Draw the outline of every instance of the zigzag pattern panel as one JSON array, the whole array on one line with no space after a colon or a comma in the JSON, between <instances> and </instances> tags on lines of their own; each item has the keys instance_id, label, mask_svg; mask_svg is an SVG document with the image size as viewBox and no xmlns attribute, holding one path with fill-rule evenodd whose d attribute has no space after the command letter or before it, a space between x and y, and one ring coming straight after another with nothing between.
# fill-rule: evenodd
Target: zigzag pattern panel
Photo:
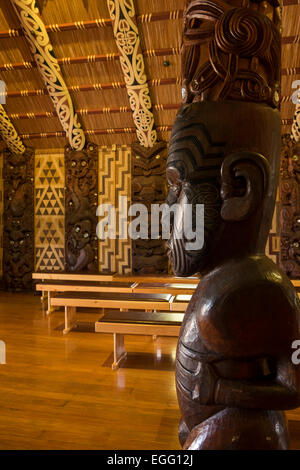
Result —
<instances>
[{"instance_id":1,"label":"zigzag pattern panel","mask_svg":"<svg viewBox=\"0 0 300 470\"><path fill-rule=\"evenodd\" d=\"M99 193L99 199L98 197L99 206L103 204L112 204L115 208L115 168L116 146L108 147L104 146L99 148L99 171L98 175ZM105 240L99 240L99 272L115 272L116 270L115 260L116 246L116 240L108 238Z\"/></svg>"},{"instance_id":2,"label":"zigzag pattern panel","mask_svg":"<svg viewBox=\"0 0 300 470\"><path fill-rule=\"evenodd\" d=\"M117 213L117 224L119 220L119 209L120 211L119 203L120 197L127 197L128 205L130 204L131 200L131 148L124 146L122 146L117 148L115 168L115 189ZM127 234L126 238L118 237L116 245L115 264L116 272L119 274L129 274L131 271L131 252L132 244L131 240L128 236L128 225L127 228ZM120 227L117 225L117 233L120 234Z\"/></svg>"},{"instance_id":3,"label":"zigzag pattern panel","mask_svg":"<svg viewBox=\"0 0 300 470\"><path fill-rule=\"evenodd\" d=\"M64 153L57 154L37 154L35 160L35 271L59 271L65 269L65 211L64 207L65 195L65 176Z\"/></svg>"}]
</instances>

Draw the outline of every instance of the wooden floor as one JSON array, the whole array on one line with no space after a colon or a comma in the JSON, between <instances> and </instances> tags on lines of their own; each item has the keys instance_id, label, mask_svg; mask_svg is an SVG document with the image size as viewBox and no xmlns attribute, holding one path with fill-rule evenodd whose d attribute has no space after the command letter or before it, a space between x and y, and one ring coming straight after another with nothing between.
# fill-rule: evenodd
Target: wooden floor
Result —
<instances>
[{"instance_id":1,"label":"wooden floor","mask_svg":"<svg viewBox=\"0 0 300 470\"><path fill-rule=\"evenodd\" d=\"M81 325L78 332L73 332L66 336L62 336L63 312L56 312L49 318L42 312L39 296L0 293L0 340L6 341L7 353L7 365L0 365L0 449L179 449L177 430L179 415L174 383L174 364L176 345L176 338L158 338L155 343L151 337L126 337L125 343L130 355L123 367L114 373L111 369L112 335L95 334L87 323ZM289 415L293 420L290 424L292 448L300 449L300 410ZM79 320L85 322L97 320L95 313L79 313Z\"/></svg>"}]
</instances>

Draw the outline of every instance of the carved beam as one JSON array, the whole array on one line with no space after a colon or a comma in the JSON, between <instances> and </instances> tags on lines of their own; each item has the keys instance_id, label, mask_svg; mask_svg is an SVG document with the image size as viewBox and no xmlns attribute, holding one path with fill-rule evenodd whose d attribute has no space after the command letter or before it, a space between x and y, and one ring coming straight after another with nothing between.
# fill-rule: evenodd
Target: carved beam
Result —
<instances>
[{"instance_id":1,"label":"carved beam","mask_svg":"<svg viewBox=\"0 0 300 470\"><path fill-rule=\"evenodd\" d=\"M10 119L2 105L0 105L0 129L1 135L6 144L10 151L16 154L23 154L25 151L25 147L22 141Z\"/></svg>"},{"instance_id":2,"label":"carved beam","mask_svg":"<svg viewBox=\"0 0 300 470\"><path fill-rule=\"evenodd\" d=\"M10 0L19 19L24 32L25 36L29 43L35 62L46 85L49 94L61 123L62 127L66 134L72 148L76 150L82 150L85 145L85 136L75 112L73 103L62 75L60 67L53 50L48 33L42 20L35 0L30 1L26 0Z\"/></svg>"},{"instance_id":3,"label":"carved beam","mask_svg":"<svg viewBox=\"0 0 300 470\"><path fill-rule=\"evenodd\" d=\"M115 40L120 53L120 61L124 76L130 104L137 133L139 143L144 147L152 147L157 141L157 133L155 128L154 117L152 110L152 106L145 68L143 56L140 44L140 40L136 17L134 2L133 0L107 0L110 16L113 22L113 28Z\"/></svg>"}]
</instances>

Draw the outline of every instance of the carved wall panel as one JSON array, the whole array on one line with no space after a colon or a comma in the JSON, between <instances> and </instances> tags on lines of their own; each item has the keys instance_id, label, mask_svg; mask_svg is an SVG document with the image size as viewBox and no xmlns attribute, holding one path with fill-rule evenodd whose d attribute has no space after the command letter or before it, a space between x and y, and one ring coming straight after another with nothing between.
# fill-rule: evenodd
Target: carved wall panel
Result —
<instances>
[{"instance_id":1,"label":"carved wall panel","mask_svg":"<svg viewBox=\"0 0 300 470\"><path fill-rule=\"evenodd\" d=\"M148 228L149 226L148 240L144 240L140 239L132 241L132 270L134 274L164 273L168 273L168 260L166 252L165 240L160 239L156 240L151 240L151 231L150 233L151 221L150 217L151 211L151 204L164 204L167 196L167 185L165 175L167 152L167 146L165 142L161 142L156 144L153 148L147 149L138 144L133 144L132 149L132 162L131 166L132 178L131 188L132 196L132 203L140 203L146 205L149 215Z\"/></svg>"},{"instance_id":2,"label":"carved wall panel","mask_svg":"<svg viewBox=\"0 0 300 470\"><path fill-rule=\"evenodd\" d=\"M35 271L59 271L65 269L65 191L65 176L64 153L56 154L40 154L35 156Z\"/></svg>"},{"instance_id":3,"label":"carved wall panel","mask_svg":"<svg viewBox=\"0 0 300 470\"><path fill-rule=\"evenodd\" d=\"M281 266L290 278L295 279L300 278L300 143L293 142L290 135L286 134L282 138L281 172L280 193L281 206L280 211L281 241Z\"/></svg>"},{"instance_id":4,"label":"carved wall panel","mask_svg":"<svg viewBox=\"0 0 300 470\"><path fill-rule=\"evenodd\" d=\"M99 240L99 272L116 272L119 274L127 274L131 272L131 239L127 238L119 238L119 198L125 195L128 199L128 204L130 204L131 178L130 164L131 158L131 148L126 146L118 146L106 147L104 146L99 149L99 205L106 204L111 204L116 210L116 220L117 224L116 231L117 239L106 238L105 240Z\"/></svg>"},{"instance_id":5,"label":"carved wall panel","mask_svg":"<svg viewBox=\"0 0 300 470\"><path fill-rule=\"evenodd\" d=\"M68 145L65 149L66 187L65 211L66 237L65 245L66 255L66 270L73 272L89 271L93 272L98 270L98 245L96 233L97 218L96 213L98 202L98 146L92 143L88 143L85 149L80 151L75 151Z\"/></svg>"},{"instance_id":6,"label":"carved wall panel","mask_svg":"<svg viewBox=\"0 0 300 470\"><path fill-rule=\"evenodd\" d=\"M32 274L34 267L34 193L33 189L34 175L34 149L27 148L22 155L13 153L7 149L4 150L4 238L3 242L4 252L4 284L6 289L21 290L30 289L32 286Z\"/></svg>"}]
</instances>

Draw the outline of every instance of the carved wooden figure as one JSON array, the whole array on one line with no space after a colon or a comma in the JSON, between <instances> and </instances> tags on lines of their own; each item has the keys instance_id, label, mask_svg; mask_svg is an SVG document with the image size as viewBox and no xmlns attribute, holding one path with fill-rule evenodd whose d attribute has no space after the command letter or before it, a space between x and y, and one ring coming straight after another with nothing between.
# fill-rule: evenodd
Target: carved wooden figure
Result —
<instances>
[{"instance_id":1,"label":"carved wooden figure","mask_svg":"<svg viewBox=\"0 0 300 470\"><path fill-rule=\"evenodd\" d=\"M4 233L3 242L4 284L6 289L19 290L26 290L32 288L32 273L34 269L34 205L33 188L34 184L33 171L34 150L28 147L23 154L16 154L7 149L4 150Z\"/></svg>"},{"instance_id":2,"label":"carved wooden figure","mask_svg":"<svg viewBox=\"0 0 300 470\"><path fill-rule=\"evenodd\" d=\"M67 271L77 272L82 271L97 271L98 240L96 234L97 219L96 215L98 195L98 146L89 142L83 151L75 151L68 145L65 150L66 186L66 265Z\"/></svg>"},{"instance_id":3,"label":"carved wooden figure","mask_svg":"<svg viewBox=\"0 0 300 470\"><path fill-rule=\"evenodd\" d=\"M166 173L170 186L168 202L180 204L173 221L173 229L168 244L170 261L176 275L187 276L199 272L202 278L188 307L179 336L176 363L176 387L182 417L179 428L180 442L185 449L288 449L288 434L286 420L283 411L300 405L300 370L292 361L292 342L299 338L300 303L289 278L265 255L265 247L272 220L279 174L281 135L281 123L279 110L280 40L278 29L277 1L247 3L193 0L186 3L183 42L183 105L177 114L170 142ZM187 249L187 238L177 239L175 227L183 226L186 203L204 205L204 245L196 251ZM197 224L193 210L193 228Z\"/></svg>"},{"instance_id":4,"label":"carved wooden figure","mask_svg":"<svg viewBox=\"0 0 300 470\"><path fill-rule=\"evenodd\" d=\"M280 189L280 197L281 205L280 214L281 236L281 267L291 279L300 279L300 143L293 142L290 135L284 135L282 142L281 172Z\"/></svg>"},{"instance_id":5,"label":"carved wooden figure","mask_svg":"<svg viewBox=\"0 0 300 470\"><path fill-rule=\"evenodd\" d=\"M167 196L167 186L165 176L167 150L165 142L159 142L149 149L138 144L132 144L132 159L131 172L132 176L131 191L131 200L133 204L144 204L147 208L149 216L149 228L151 224L151 204L164 204ZM164 240L160 239L154 240L133 240L132 247L132 268L134 274L168 273L168 260Z\"/></svg>"}]
</instances>

